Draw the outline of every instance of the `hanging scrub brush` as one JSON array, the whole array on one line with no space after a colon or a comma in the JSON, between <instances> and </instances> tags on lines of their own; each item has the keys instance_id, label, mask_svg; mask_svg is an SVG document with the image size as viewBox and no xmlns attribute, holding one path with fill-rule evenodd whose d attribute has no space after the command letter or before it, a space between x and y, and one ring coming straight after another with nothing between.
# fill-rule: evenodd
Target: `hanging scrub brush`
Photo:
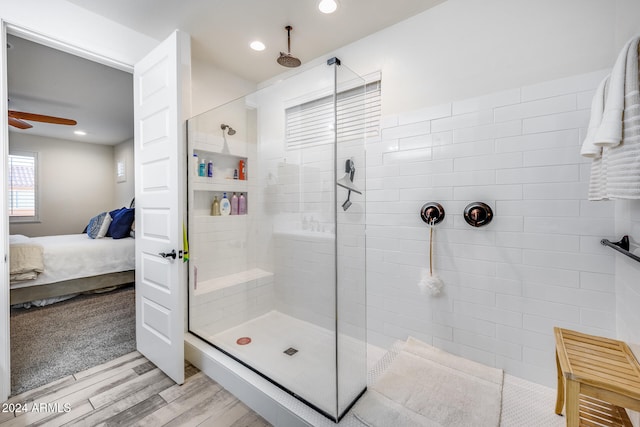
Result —
<instances>
[{"instance_id":1,"label":"hanging scrub brush","mask_svg":"<svg viewBox=\"0 0 640 427\"><path fill-rule=\"evenodd\" d=\"M437 276L433 274L433 232L435 225L435 218L432 218L428 224L429 228L429 274L427 277L423 277L419 284L420 289L422 293L428 292L433 296L439 295L444 284L441 279Z\"/></svg>"}]
</instances>

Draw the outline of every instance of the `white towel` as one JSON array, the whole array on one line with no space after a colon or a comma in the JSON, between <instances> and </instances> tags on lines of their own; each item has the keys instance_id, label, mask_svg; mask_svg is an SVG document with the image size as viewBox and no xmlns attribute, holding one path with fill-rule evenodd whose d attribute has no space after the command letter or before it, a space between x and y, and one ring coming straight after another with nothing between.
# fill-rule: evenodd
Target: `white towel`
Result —
<instances>
[{"instance_id":1,"label":"white towel","mask_svg":"<svg viewBox=\"0 0 640 427\"><path fill-rule=\"evenodd\" d=\"M597 88L592 101L591 110L591 114L586 136L581 149L581 155L586 157L599 158L602 154L602 147L595 144L595 136L602 122L603 114L605 105L606 87L610 77L608 74L600 83Z\"/></svg>"},{"instance_id":2,"label":"white towel","mask_svg":"<svg viewBox=\"0 0 640 427\"><path fill-rule=\"evenodd\" d=\"M627 199L640 199L640 80L638 62L639 58L638 51L640 43L640 35L627 42L618 57L608 81L602 88L604 92L604 111L600 114L600 101L602 81L596 92L592 105L589 128L581 149L581 155L593 158L589 190L589 200ZM597 147L602 147L598 156Z\"/></svg>"},{"instance_id":3,"label":"white towel","mask_svg":"<svg viewBox=\"0 0 640 427\"><path fill-rule=\"evenodd\" d=\"M623 126L623 116L624 112L627 107L626 96L638 91L638 44L640 37L634 37L626 43L618 56L613 68L610 79L608 92L601 124L595 136L595 145L615 147L622 142Z\"/></svg>"}]
</instances>

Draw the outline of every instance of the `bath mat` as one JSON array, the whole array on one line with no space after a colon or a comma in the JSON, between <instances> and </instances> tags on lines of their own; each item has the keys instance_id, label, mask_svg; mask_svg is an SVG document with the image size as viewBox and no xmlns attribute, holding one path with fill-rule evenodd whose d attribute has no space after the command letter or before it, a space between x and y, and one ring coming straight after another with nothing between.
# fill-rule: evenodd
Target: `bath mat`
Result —
<instances>
[{"instance_id":1,"label":"bath mat","mask_svg":"<svg viewBox=\"0 0 640 427\"><path fill-rule=\"evenodd\" d=\"M354 415L367 426L374 427L399 426L419 426L434 427L439 426L456 427L481 426L485 427L499 426L501 410L503 375L502 370L490 367L447 353L410 337L399 354L386 371L367 391L353 409Z\"/></svg>"}]
</instances>

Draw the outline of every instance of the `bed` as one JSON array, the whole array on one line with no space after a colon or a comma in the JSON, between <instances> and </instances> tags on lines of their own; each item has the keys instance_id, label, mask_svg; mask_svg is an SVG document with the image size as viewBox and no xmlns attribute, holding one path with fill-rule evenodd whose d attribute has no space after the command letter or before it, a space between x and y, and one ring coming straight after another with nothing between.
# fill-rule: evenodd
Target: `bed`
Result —
<instances>
[{"instance_id":1,"label":"bed","mask_svg":"<svg viewBox=\"0 0 640 427\"><path fill-rule=\"evenodd\" d=\"M64 296L131 283L135 281L135 238L129 237L116 239L109 237L95 239L89 238L87 234L66 235L35 237L30 238L22 235L10 235L11 268L10 293L11 305L28 303L38 301L37 305L54 302Z\"/></svg>"}]
</instances>

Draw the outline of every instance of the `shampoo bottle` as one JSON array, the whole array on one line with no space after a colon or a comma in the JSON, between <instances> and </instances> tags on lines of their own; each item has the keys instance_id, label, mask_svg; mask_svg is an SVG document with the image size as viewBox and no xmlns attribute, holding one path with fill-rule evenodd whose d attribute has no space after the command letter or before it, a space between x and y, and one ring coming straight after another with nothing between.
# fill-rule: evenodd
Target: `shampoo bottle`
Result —
<instances>
[{"instance_id":1,"label":"shampoo bottle","mask_svg":"<svg viewBox=\"0 0 640 427\"><path fill-rule=\"evenodd\" d=\"M199 174L199 159L198 154L194 153L193 154L194 172L192 173L196 174L193 176L198 176Z\"/></svg>"},{"instance_id":2,"label":"shampoo bottle","mask_svg":"<svg viewBox=\"0 0 640 427\"><path fill-rule=\"evenodd\" d=\"M230 214L231 210L231 205L229 200L227 197L226 192L225 192L221 201L220 202L220 212L222 216L226 216Z\"/></svg>"},{"instance_id":3,"label":"shampoo bottle","mask_svg":"<svg viewBox=\"0 0 640 427\"><path fill-rule=\"evenodd\" d=\"M198 176L202 177L206 176L206 163L205 159L200 159L199 167L198 172Z\"/></svg>"},{"instance_id":4,"label":"shampoo bottle","mask_svg":"<svg viewBox=\"0 0 640 427\"><path fill-rule=\"evenodd\" d=\"M240 215L244 215L248 212L247 211L246 199L243 193L241 193L238 200L238 214Z\"/></svg>"},{"instance_id":5,"label":"shampoo bottle","mask_svg":"<svg viewBox=\"0 0 640 427\"><path fill-rule=\"evenodd\" d=\"M219 216L221 215L220 206L219 199L218 201L217 194L214 198L212 205L212 208L211 215L215 216Z\"/></svg>"},{"instance_id":6,"label":"shampoo bottle","mask_svg":"<svg viewBox=\"0 0 640 427\"><path fill-rule=\"evenodd\" d=\"M211 160L209 160L207 166L207 175L209 178L213 178L213 164Z\"/></svg>"},{"instance_id":7,"label":"shampoo bottle","mask_svg":"<svg viewBox=\"0 0 640 427\"><path fill-rule=\"evenodd\" d=\"M245 162L244 160L240 160L239 163L238 172L239 170L239 180L244 180L246 179L245 170Z\"/></svg>"},{"instance_id":8,"label":"shampoo bottle","mask_svg":"<svg viewBox=\"0 0 640 427\"><path fill-rule=\"evenodd\" d=\"M238 198L235 192L234 192L231 199L231 215L237 215L238 213Z\"/></svg>"}]
</instances>

